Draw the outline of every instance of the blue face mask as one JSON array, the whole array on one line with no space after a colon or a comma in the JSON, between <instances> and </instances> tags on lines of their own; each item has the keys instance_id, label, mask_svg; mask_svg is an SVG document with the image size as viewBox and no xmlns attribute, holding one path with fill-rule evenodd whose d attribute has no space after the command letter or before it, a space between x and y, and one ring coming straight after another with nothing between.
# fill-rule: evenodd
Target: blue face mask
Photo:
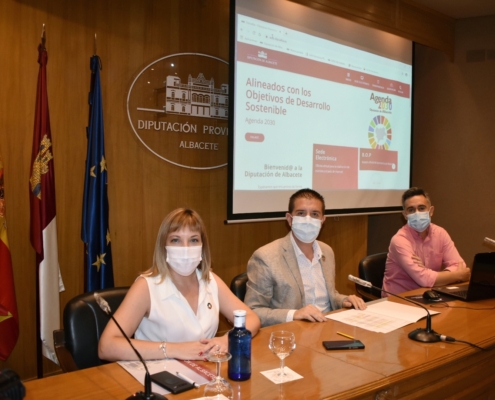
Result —
<instances>
[{"instance_id":1,"label":"blue face mask","mask_svg":"<svg viewBox=\"0 0 495 400\"><path fill-rule=\"evenodd\" d=\"M422 232L426 230L430 224L431 220L429 211L424 211L426 212L418 212L411 214L407 215L407 222L409 226L418 232Z\"/></svg>"}]
</instances>

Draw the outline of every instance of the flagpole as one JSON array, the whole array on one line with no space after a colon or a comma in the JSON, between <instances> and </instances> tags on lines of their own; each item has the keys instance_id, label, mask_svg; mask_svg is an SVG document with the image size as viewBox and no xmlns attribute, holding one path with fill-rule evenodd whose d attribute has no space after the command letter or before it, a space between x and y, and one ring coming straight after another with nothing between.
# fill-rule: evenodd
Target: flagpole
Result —
<instances>
[{"instance_id":1,"label":"flagpole","mask_svg":"<svg viewBox=\"0 0 495 400\"><path fill-rule=\"evenodd\" d=\"M40 284L38 256L36 253L36 356L37 374L37 378L39 379L43 378L43 356L42 351L41 328L41 323L40 300L40 295L39 282Z\"/></svg>"},{"instance_id":2,"label":"flagpole","mask_svg":"<svg viewBox=\"0 0 495 400\"><path fill-rule=\"evenodd\" d=\"M39 379L43 378L44 374L43 365L43 357L42 348L43 346L41 336L41 316L40 293L40 275L39 260L38 253L35 254L36 276L36 354L37 374L37 378ZM45 28L45 24L43 23L41 35L41 46L45 49L46 37Z\"/></svg>"},{"instance_id":3,"label":"flagpole","mask_svg":"<svg viewBox=\"0 0 495 400\"><path fill-rule=\"evenodd\" d=\"M61 276L58 258L54 162L48 104L48 95L46 83L46 67L48 60L45 44L45 28L43 27L41 42L38 48L38 59L39 67L35 114L31 163L31 175L29 181L30 205L30 235L31 243L36 254L36 284L37 302L36 306L37 320L37 360L38 378L43 378L43 356L58 364L53 342L53 331L60 328L60 291L65 290Z\"/></svg>"},{"instance_id":4,"label":"flagpole","mask_svg":"<svg viewBox=\"0 0 495 400\"><path fill-rule=\"evenodd\" d=\"M91 291L114 287L113 268L109 223L108 186L108 177L104 146L103 100L102 96L100 71L102 67L100 58L95 54L90 59L91 78L90 87L90 93L88 97L89 105L89 111L87 132L87 145L86 168L83 197L83 208L81 230L81 235L85 250L85 291ZM96 54L96 32L95 34L95 52Z\"/></svg>"}]
</instances>

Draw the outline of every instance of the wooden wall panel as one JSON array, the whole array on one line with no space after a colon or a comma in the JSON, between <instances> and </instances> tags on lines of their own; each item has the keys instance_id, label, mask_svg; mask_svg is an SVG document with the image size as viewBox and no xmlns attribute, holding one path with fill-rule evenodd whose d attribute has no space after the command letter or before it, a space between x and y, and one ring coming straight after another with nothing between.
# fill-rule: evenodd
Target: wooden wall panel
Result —
<instances>
[{"instance_id":1,"label":"wooden wall panel","mask_svg":"<svg viewBox=\"0 0 495 400\"><path fill-rule=\"evenodd\" d=\"M89 79L89 58L93 53L93 34L98 33L98 51L103 63L102 80L106 136L106 149L109 172L110 224L113 244L116 285L130 285L140 271L149 267L157 230L164 215L173 208L181 206L193 207L201 213L209 229L215 271L227 282L243 270L250 255L256 248L287 233L287 227L284 221L233 225L222 224L226 214L226 168L210 171L193 171L168 164L145 149L131 131L126 117L125 100L130 84L137 73L150 62L161 56L184 51L198 51L228 60L228 20L229 4L227 0L157 1L122 1L117 5L109 1L7 0L0 3L0 33L5 40L0 44L3 72L0 78L2 93L0 97L0 147L4 158L7 217L21 325L21 338L8 362L0 364L0 368L11 367L25 378L35 376L35 311L34 254L29 243L29 203L27 195L37 73L37 47L43 22L47 25L48 84L55 157L60 263L66 289L61 295L61 306L83 290L82 244L80 238L80 221L86 145L85 128L87 123ZM401 32L405 36L447 52L454 46L450 31L453 22L405 0L321 0L315 1L299 0L304 4L395 33ZM357 263L366 253L367 217L328 219L320 237L335 249L337 264L337 287L343 294L354 290L345 276L355 272ZM57 367L45 362L47 372L57 371Z\"/></svg>"},{"instance_id":2,"label":"wooden wall panel","mask_svg":"<svg viewBox=\"0 0 495 400\"><path fill-rule=\"evenodd\" d=\"M453 62L454 50L455 28L455 20L425 7L408 0L401 0L399 4L396 26L406 32L409 38L419 43L442 51L448 55Z\"/></svg>"},{"instance_id":3,"label":"wooden wall panel","mask_svg":"<svg viewBox=\"0 0 495 400\"><path fill-rule=\"evenodd\" d=\"M354 217L327 217L325 224L326 226L320 238L323 241L331 244L335 252L336 264L336 286L339 291L344 294L350 294L355 292L355 285L348 280L348 274L358 275L358 265L360 260L367 255L367 246L368 216L356 216ZM330 237L325 233L328 229L330 232ZM366 236L366 240L362 239Z\"/></svg>"},{"instance_id":4,"label":"wooden wall panel","mask_svg":"<svg viewBox=\"0 0 495 400\"><path fill-rule=\"evenodd\" d=\"M244 269L253 250L289 232L285 221L226 225L227 171L226 167L210 171L195 171L174 166L156 157L142 145L131 130L126 113L126 95L136 74L152 61L163 56L184 51L205 53L228 60L229 0L150 0L113 2L109 0L68 1L58 0L5 0L0 3L0 53L2 69L0 76L0 146L4 161L8 232L13 262L21 331L17 346L7 362L0 362L0 369L10 367L24 378L35 377L35 256L29 241L29 208L28 187L38 65L37 52L42 24L46 24L48 56L47 77L55 166L60 266L66 289L61 295L61 310L69 299L83 292L83 246L80 236L80 225L86 148L87 102L90 79L89 60L94 48L94 32L98 34L97 45L103 66L101 73L105 126L106 155L109 173L110 226L113 248L115 285L130 285L139 273L150 266L157 231L164 216L175 207L185 206L195 208L203 217L209 229L214 269L227 283ZM367 216L328 219L320 237L334 248L338 264L337 288L345 294L353 290L345 278L348 273L356 273L357 263L366 253ZM45 359L45 374L56 373L59 368Z\"/></svg>"},{"instance_id":5,"label":"wooden wall panel","mask_svg":"<svg viewBox=\"0 0 495 400\"><path fill-rule=\"evenodd\" d=\"M396 9L396 0L324 0L289 0L291 1L302 4L315 9L345 18L366 25L372 23L391 27L395 25Z\"/></svg>"},{"instance_id":6,"label":"wooden wall panel","mask_svg":"<svg viewBox=\"0 0 495 400\"><path fill-rule=\"evenodd\" d=\"M201 52L228 60L228 0L121 1L117 4L110 1L7 0L0 2L0 33L4 39L0 44L2 63L0 106L0 147L4 158L7 217L22 334L9 360L0 366L13 368L25 378L35 376L35 309L34 254L29 243L29 212L28 185L37 73L37 48L43 22L47 26L48 86L55 159L60 262L66 290L61 296L61 306L83 290L83 247L80 238L80 224L86 143L85 130L88 110L87 97L90 76L89 57L93 54L94 32L98 34L98 53L103 61L102 80L106 138L106 152L109 169L110 222L116 285L129 285L141 271L149 267L157 230L164 215L172 209L181 206L193 207L201 213L209 229L215 271L227 282L244 270L250 254L258 247L287 233L287 227L284 221L233 225L222 224L226 214L226 168L209 171L193 171L168 164L147 151L134 135L127 121L125 101L130 84L140 70L158 57L184 51ZM315 0L298 2L398 34L440 49L448 53L453 47L452 20L436 15L405 0ZM353 290L346 277L348 273L355 273L359 259L366 255L367 216L328 219L320 237L335 249L337 264L337 288L345 294ZM49 373L58 369L46 360L45 369Z\"/></svg>"},{"instance_id":7,"label":"wooden wall panel","mask_svg":"<svg viewBox=\"0 0 495 400\"><path fill-rule=\"evenodd\" d=\"M435 209L432 221L446 229L469 268L472 264L475 254L494 251L494 247L483 242L485 237L495 238L495 211L493 204L495 197L495 187L492 183L492 172L495 168L493 153L495 146L494 128L495 124L495 98L492 93L495 86L495 63L489 59L473 62L466 56L469 51L495 48L495 15L483 17L464 19L456 23L456 44L455 61L451 62L444 54L423 46L417 46L416 70L415 115L414 122L415 138L413 152L414 157L413 184L422 186L428 191ZM373 229L379 229L377 224Z\"/></svg>"}]
</instances>

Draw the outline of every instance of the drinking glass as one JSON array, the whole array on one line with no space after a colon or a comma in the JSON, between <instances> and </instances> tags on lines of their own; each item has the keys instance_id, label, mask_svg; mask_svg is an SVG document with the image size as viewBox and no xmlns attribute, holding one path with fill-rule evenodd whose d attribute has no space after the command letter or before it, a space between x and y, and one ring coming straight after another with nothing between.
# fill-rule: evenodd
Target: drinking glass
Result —
<instances>
[{"instance_id":1,"label":"drinking glass","mask_svg":"<svg viewBox=\"0 0 495 400\"><path fill-rule=\"evenodd\" d=\"M270 350L280 358L281 362L280 366L280 370L277 374L277 377L283 378L288 375L284 372L284 359L290 355L296 346L294 333L287 331L276 331L271 333L269 345Z\"/></svg>"},{"instance_id":2,"label":"drinking glass","mask_svg":"<svg viewBox=\"0 0 495 400\"><path fill-rule=\"evenodd\" d=\"M207 357L208 361L215 362L216 364L216 377L210 382L205 386L204 392L204 396L211 399L219 398L221 394L229 399L233 399L233 390L229 382L221 377L221 363L230 360L231 354L227 352L210 352Z\"/></svg>"}]
</instances>

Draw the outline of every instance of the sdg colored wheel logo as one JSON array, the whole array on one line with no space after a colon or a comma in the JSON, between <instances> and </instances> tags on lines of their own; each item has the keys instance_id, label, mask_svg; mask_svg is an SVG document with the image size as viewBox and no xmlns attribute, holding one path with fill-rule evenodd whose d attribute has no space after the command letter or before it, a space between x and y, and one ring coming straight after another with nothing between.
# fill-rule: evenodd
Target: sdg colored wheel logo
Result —
<instances>
[{"instance_id":1,"label":"sdg colored wheel logo","mask_svg":"<svg viewBox=\"0 0 495 400\"><path fill-rule=\"evenodd\" d=\"M392 128L390 122L386 117L380 115L374 117L371 121L368 130L368 139L370 144L373 149L379 149L388 150L390 147L392 139Z\"/></svg>"}]
</instances>

